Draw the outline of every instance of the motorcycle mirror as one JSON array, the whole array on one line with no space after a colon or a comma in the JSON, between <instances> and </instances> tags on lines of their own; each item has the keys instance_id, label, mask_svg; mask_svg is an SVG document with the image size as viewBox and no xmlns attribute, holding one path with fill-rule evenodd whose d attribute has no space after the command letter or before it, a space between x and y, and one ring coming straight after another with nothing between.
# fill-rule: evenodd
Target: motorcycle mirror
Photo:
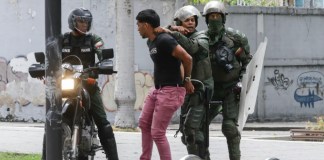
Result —
<instances>
[{"instance_id":1,"label":"motorcycle mirror","mask_svg":"<svg viewBox=\"0 0 324 160\"><path fill-rule=\"evenodd\" d=\"M102 49L102 56L103 60L108 59L110 59L114 57L114 52L112 48L108 49Z\"/></svg>"},{"instance_id":2,"label":"motorcycle mirror","mask_svg":"<svg viewBox=\"0 0 324 160\"><path fill-rule=\"evenodd\" d=\"M42 52L35 52L34 55L37 63L38 61L40 64L44 64L45 62L45 54Z\"/></svg>"},{"instance_id":3,"label":"motorcycle mirror","mask_svg":"<svg viewBox=\"0 0 324 160\"><path fill-rule=\"evenodd\" d=\"M113 61L111 60L104 60L99 64L98 68L99 68L98 72L99 70L99 74L105 74L110 75L114 73L116 73L113 69Z\"/></svg>"},{"instance_id":4,"label":"motorcycle mirror","mask_svg":"<svg viewBox=\"0 0 324 160\"><path fill-rule=\"evenodd\" d=\"M34 78L41 78L45 76L45 69L43 64L32 64L29 68L28 70L31 77Z\"/></svg>"}]
</instances>

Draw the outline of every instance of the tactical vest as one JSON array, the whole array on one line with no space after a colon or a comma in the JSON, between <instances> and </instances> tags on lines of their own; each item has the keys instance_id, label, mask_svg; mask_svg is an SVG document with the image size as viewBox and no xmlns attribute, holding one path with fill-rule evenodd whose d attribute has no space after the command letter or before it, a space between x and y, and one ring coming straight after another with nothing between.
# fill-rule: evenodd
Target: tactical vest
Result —
<instances>
[{"instance_id":1,"label":"tactical vest","mask_svg":"<svg viewBox=\"0 0 324 160\"><path fill-rule=\"evenodd\" d=\"M82 63L84 68L88 68L90 66L94 66L95 64L95 54L92 41L92 36L91 34L87 34L83 36L79 37L75 37L70 34L72 33L65 33L63 38L62 55L62 60L64 60L64 58L70 55L75 55L81 59Z\"/></svg>"},{"instance_id":2,"label":"tactical vest","mask_svg":"<svg viewBox=\"0 0 324 160\"><path fill-rule=\"evenodd\" d=\"M210 47L210 58L212 66L212 70L213 78L215 83L230 83L235 82L239 80L240 72L242 67L241 67L240 63L235 55L236 50L240 47L234 39L227 34L225 33L219 41ZM223 60L227 58L228 62L226 64Z\"/></svg>"}]
</instances>

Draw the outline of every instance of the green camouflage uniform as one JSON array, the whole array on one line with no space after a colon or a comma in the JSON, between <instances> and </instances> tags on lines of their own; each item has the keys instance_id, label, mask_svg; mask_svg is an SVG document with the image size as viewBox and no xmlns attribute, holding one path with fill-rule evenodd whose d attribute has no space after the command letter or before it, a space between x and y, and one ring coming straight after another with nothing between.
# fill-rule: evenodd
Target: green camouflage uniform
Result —
<instances>
[{"instance_id":1,"label":"green camouflage uniform","mask_svg":"<svg viewBox=\"0 0 324 160\"><path fill-rule=\"evenodd\" d=\"M241 136L239 131L237 127L239 108L239 100L240 90L236 92L236 84L240 81L242 76L245 72L247 65L251 59L249 46L248 41L246 36L238 31L231 28L223 29L216 35L212 35L209 31L206 32L209 37L210 41L209 43L210 47L210 58L212 66L212 71L214 83L214 93L212 99L214 101L222 101L222 112L223 118L222 127L222 131L227 140L228 147L230 158L230 160L239 160L241 155L240 150L240 142ZM230 51L232 55L233 59L230 64L233 68L229 71L225 69L223 65L221 65L217 59L216 50L222 47L222 46L226 46ZM210 113L210 121L218 114L214 108L218 106L211 106ZM244 49L239 55L235 55L236 51L240 48Z\"/></svg>"},{"instance_id":2,"label":"green camouflage uniform","mask_svg":"<svg viewBox=\"0 0 324 160\"><path fill-rule=\"evenodd\" d=\"M188 153L196 155L204 158L207 150L205 147L204 127L205 117L205 103L206 105L205 88L209 91L211 97L214 83L212 77L211 65L209 57L209 43L207 35L203 32L199 32L195 31L192 34L185 36L178 32L172 32L172 35L185 50L192 56L193 64L191 76L193 85L194 85L195 89L194 93L186 95L184 103L181 108L180 125L180 130L183 134L182 138L182 142L186 145ZM204 84L194 81L194 79L202 82Z\"/></svg>"}]
</instances>

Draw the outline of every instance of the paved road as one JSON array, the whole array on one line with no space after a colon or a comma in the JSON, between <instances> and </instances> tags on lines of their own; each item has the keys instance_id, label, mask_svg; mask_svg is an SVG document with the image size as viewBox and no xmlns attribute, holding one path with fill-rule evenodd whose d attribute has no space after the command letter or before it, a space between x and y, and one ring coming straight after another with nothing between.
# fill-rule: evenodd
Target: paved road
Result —
<instances>
[{"instance_id":1,"label":"paved road","mask_svg":"<svg viewBox=\"0 0 324 160\"><path fill-rule=\"evenodd\" d=\"M242 136L241 148L242 152L242 160L264 160L270 157L276 157L282 160L324 160L324 142L310 142L288 141L289 131L243 131ZM44 131L43 124L10 123L0 123L0 151L27 153L41 153L42 136ZM141 138L140 133L120 132L115 132L120 160L138 160L141 152ZM226 140L222 135L217 125L211 127L210 140L211 160L228 160L228 155L227 151ZM169 140L172 152L172 157L174 160L178 160L186 154L186 150L184 146L181 142L180 137L176 138L173 137L175 126L170 125L167 136ZM152 160L159 160L157 149L154 147ZM100 152L97 154L96 159L104 159L104 154Z\"/></svg>"}]
</instances>

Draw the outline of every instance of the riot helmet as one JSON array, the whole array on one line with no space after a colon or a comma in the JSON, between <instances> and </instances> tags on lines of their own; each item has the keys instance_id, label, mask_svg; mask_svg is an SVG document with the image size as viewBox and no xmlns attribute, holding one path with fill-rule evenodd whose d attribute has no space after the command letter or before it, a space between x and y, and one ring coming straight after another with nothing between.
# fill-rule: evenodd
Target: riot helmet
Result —
<instances>
[{"instance_id":1,"label":"riot helmet","mask_svg":"<svg viewBox=\"0 0 324 160\"><path fill-rule=\"evenodd\" d=\"M187 6L182 7L176 11L175 15L174 16L174 21L176 21L176 25L178 26L182 24L180 23L184 21L188 18L194 16L195 18L196 28L198 24L198 19L201 15L198 9L191 5L187 5Z\"/></svg>"},{"instance_id":2,"label":"riot helmet","mask_svg":"<svg viewBox=\"0 0 324 160\"><path fill-rule=\"evenodd\" d=\"M208 24L208 15L212 13L220 13L222 16L223 24L225 24L226 20L226 16L228 13L227 14L226 9L223 2L217 1L211 1L209 2L204 6L203 13L204 18L205 16L206 24Z\"/></svg>"},{"instance_id":3,"label":"riot helmet","mask_svg":"<svg viewBox=\"0 0 324 160\"><path fill-rule=\"evenodd\" d=\"M91 12L87 9L83 8L75 8L70 14L68 18L69 29L70 28L72 30L76 30L84 34L90 30L92 23L92 16ZM77 25L77 21L86 22L87 22L88 26L86 30L86 32L80 30Z\"/></svg>"}]
</instances>

